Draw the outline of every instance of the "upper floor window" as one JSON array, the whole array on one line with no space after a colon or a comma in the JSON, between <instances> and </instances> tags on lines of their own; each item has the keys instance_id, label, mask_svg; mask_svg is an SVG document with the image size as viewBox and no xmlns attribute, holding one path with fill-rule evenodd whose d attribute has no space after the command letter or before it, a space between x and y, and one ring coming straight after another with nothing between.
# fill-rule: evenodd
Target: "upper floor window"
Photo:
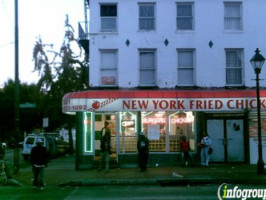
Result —
<instances>
[{"instance_id":1,"label":"upper floor window","mask_svg":"<svg viewBox=\"0 0 266 200\"><path fill-rule=\"evenodd\" d=\"M101 25L101 31L116 31L117 29L117 5L115 4L104 4L100 5Z\"/></svg>"},{"instance_id":2,"label":"upper floor window","mask_svg":"<svg viewBox=\"0 0 266 200\"><path fill-rule=\"evenodd\" d=\"M116 86L117 84L117 50L102 50L100 51L101 57L101 69L100 67L101 74L100 72L101 80L101 85L104 86Z\"/></svg>"},{"instance_id":3,"label":"upper floor window","mask_svg":"<svg viewBox=\"0 0 266 200\"><path fill-rule=\"evenodd\" d=\"M140 50L139 54L140 56L140 86L155 86L156 82L156 50Z\"/></svg>"},{"instance_id":4,"label":"upper floor window","mask_svg":"<svg viewBox=\"0 0 266 200\"><path fill-rule=\"evenodd\" d=\"M194 28L194 12L193 3L177 3L177 30L193 30Z\"/></svg>"},{"instance_id":5,"label":"upper floor window","mask_svg":"<svg viewBox=\"0 0 266 200\"><path fill-rule=\"evenodd\" d=\"M185 86L193 86L195 81L194 76L195 62L194 50L188 49L179 49L177 50L178 56L178 65L177 69L178 77L178 85Z\"/></svg>"},{"instance_id":6,"label":"upper floor window","mask_svg":"<svg viewBox=\"0 0 266 200\"><path fill-rule=\"evenodd\" d=\"M155 30L155 4L151 3L143 3L139 4L139 30Z\"/></svg>"},{"instance_id":7,"label":"upper floor window","mask_svg":"<svg viewBox=\"0 0 266 200\"><path fill-rule=\"evenodd\" d=\"M243 70L242 72L243 66L243 50L241 49L227 49L225 50L226 54L226 85L242 85L243 83L242 78Z\"/></svg>"},{"instance_id":8,"label":"upper floor window","mask_svg":"<svg viewBox=\"0 0 266 200\"><path fill-rule=\"evenodd\" d=\"M227 30L242 30L242 3L240 2L227 2L225 3L224 4L224 29Z\"/></svg>"}]
</instances>

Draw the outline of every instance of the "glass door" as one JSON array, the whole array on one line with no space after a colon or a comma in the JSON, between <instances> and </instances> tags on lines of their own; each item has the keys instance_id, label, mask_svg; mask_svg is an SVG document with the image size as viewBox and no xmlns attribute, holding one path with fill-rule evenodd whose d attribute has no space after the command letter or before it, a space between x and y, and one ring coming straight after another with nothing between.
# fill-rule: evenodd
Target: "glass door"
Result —
<instances>
[{"instance_id":1,"label":"glass door","mask_svg":"<svg viewBox=\"0 0 266 200\"><path fill-rule=\"evenodd\" d=\"M224 131L224 120L207 120L207 132L209 135L211 139L212 144L211 145L214 150L212 155L210 157L210 161L219 162L224 162L225 160L225 148Z\"/></svg>"},{"instance_id":2,"label":"glass door","mask_svg":"<svg viewBox=\"0 0 266 200\"><path fill-rule=\"evenodd\" d=\"M135 112L121 112L120 114L119 121L120 119L119 142L119 151L117 152L124 153L136 153L137 151L137 120L136 122L137 116Z\"/></svg>"}]
</instances>

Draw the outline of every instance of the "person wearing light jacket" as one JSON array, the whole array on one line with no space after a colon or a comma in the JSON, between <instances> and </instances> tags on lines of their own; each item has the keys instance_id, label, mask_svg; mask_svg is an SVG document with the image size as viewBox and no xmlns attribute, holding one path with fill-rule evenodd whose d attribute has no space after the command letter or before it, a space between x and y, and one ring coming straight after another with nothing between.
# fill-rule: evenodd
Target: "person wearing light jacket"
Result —
<instances>
[{"instance_id":1,"label":"person wearing light jacket","mask_svg":"<svg viewBox=\"0 0 266 200\"><path fill-rule=\"evenodd\" d=\"M208 152L211 145L211 139L207 133L205 131L203 134L203 137L201 141L201 165L204 166L208 166L209 164L209 154Z\"/></svg>"}]
</instances>

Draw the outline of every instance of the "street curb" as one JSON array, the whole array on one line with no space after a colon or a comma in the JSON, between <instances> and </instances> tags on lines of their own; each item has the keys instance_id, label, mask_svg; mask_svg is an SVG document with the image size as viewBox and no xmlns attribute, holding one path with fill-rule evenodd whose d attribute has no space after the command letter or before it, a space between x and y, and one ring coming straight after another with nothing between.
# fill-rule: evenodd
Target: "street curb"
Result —
<instances>
[{"instance_id":1,"label":"street curb","mask_svg":"<svg viewBox=\"0 0 266 200\"><path fill-rule=\"evenodd\" d=\"M185 178L175 179L177 178L162 179L158 180L158 182L161 186L188 185L193 185L212 184L221 184L225 183L232 184L243 184L264 185L266 181L266 177L261 177L260 179L256 179L238 178L234 179L230 178L216 178L218 179L210 178Z\"/></svg>"},{"instance_id":2,"label":"street curb","mask_svg":"<svg viewBox=\"0 0 266 200\"><path fill-rule=\"evenodd\" d=\"M155 179L92 179L88 180L75 180L60 184L57 186L102 186L119 185L154 185L158 184L158 181Z\"/></svg>"},{"instance_id":3,"label":"street curb","mask_svg":"<svg viewBox=\"0 0 266 200\"><path fill-rule=\"evenodd\" d=\"M259 179L255 179L239 178L235 179L229 178L220 178L216 179L212 178L196 178L190 177L192 178L175 178L153 179L101 179L79 180L75 180L60 184L57 186L71 186L75 187L82 186L111 186L132 185L153 185L170 186L193 185L214 184L221 184L225 183L230 184L247 184L260 185L264 185L266 181L266 177L262 177Z\"/></svg>"}]
</instances>

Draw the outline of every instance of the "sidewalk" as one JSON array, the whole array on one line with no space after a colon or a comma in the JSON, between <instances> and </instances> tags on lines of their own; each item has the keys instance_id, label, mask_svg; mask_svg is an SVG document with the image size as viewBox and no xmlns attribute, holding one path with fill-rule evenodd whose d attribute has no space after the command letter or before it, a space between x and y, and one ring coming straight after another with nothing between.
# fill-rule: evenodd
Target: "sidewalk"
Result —
<instances>
[{"instance_id":1,"label":"sidewalk","mask_svg":"<svg viewBox=\"0 0 266 200\"><path fill-rule=\"evenodd\" d=\"M58 186L86 186L109 185L143 185L147 184L176 185L209 184L220 184L224 183L239 184L261 184L265 185L266 181L266 175L256 175L256 165L240 164L212 164L208 167L195 166L191 167L172 166L170 167L151 167L145 172L140 172L140 170L136 168L115 169L111 169L109 173L99 172L95 169L77 171L74 169L75 165L75 156L63 156L61 157L50 161L48 166L45 170L45 180L46 184ZM19 170L19 174L13 177L15 181L21 185L32 185L32 177L31 166Z\"/></svg>"}]
</instances>

